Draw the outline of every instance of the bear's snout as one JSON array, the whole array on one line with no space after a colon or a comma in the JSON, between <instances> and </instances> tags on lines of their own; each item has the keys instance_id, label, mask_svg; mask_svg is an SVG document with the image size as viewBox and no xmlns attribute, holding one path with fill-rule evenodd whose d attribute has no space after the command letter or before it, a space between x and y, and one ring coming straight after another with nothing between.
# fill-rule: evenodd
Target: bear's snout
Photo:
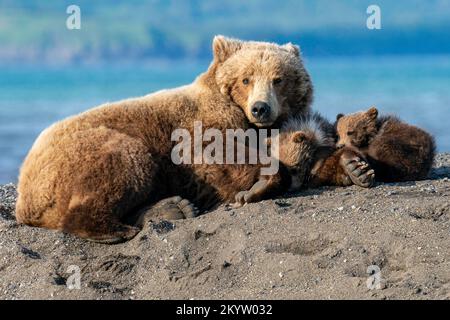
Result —
<instances>
[{"instance_id":1,"label":"bear's snout","mask_svg":"<svg viewBox=\"0 0 450 320\"><path fill-rule=\"evenodd\" d=\"M251 112L253 116L257 121L261 122L265 122L270 119L271 108L269 104L265 102L261 101L256 101L253 105L251 109Z\"/></svg>"}]
</instances>

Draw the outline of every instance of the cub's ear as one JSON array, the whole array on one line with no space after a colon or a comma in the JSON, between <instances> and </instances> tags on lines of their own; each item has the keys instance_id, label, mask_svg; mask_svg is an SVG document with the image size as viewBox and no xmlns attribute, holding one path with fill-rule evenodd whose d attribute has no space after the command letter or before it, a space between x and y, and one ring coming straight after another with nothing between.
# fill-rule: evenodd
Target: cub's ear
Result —
<instances>
[{"instance_id":1,"label":"cub's ear","mask_svg":"<svg viewBox=\"0 0 450 320\"><path fill-rule=\"evenodd\" d=\"M225 37L226 36L219 35L214 37L213 42L213 49L214 59L218 62L223 62L227 60L230 56L242 48L242 41Z\"/></svg>"},{"instance_id":2,"label":"cub's ear","mask_svg":"<svg viewBox=\"0 0 450 320\"><path fill-rule=\"evenodd\" d=\"M289 52L293 54L298 57L300 57L300 47L289 42L289 43L286 44L282 46L285 49Z\"/></svg>"},{"instance_id":3,"label":"cub's ear","mask_svg":"<svg viewBox=\"0 0 450 320\"><path fill-rule=\"evenodd\" d=\"M270 137L266 137L264 140L265 144L269 147L270 147L272 142Z\"/></svg>"},{"instance_id":4,"label":"cub's ear","mask_svg":"<svg viewBox=\"0 0 450 320\"><path fill-rule=\"evenodd\" d=\"M376 107L372 107L367 111L367 115L371 118L370 119L376 120L378 115L378 111Z\"/></svg>"},{"instance_id":5,"label":"cub's ear","mask_svg":"<svg viewBox=\"0 0 450 320\"><path fill-rule=\"evenodd\" d=\"M345 116L344 115L344 114L341 113L337 115L336 120L336 121L340 121L338 120L340 119Z\"/></svg>"},{"instance_id":6,"label":"cub's ear","mask_svg":"<svg viewBox=\"0 0 450 320\"><path fill-rule=\"evenodd\" d=\"M298 131L294 133L292 137L292 141L295 143L299 143L303 142L306 138L306 134L305 133L301 131Z\"/></svg>"}]
</instances>

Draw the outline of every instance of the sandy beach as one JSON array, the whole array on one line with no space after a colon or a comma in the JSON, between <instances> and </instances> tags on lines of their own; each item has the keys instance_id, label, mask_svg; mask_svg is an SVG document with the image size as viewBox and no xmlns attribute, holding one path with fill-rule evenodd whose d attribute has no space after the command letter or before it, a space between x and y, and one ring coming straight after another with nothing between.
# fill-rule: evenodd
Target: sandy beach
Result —
<instances>
[{"instance_id":1,"label":"sandy beach","mask_svg":"<svg viewBox=\"0 0 450 320\"><path fill-rule=\"evenodd\" d=\"M194 219L171 222L163 221L150 222L137 237L126 243L115 245L104 245L85 241L58 232L18 225L14 219L15 186L11 184L0 186L0 299L450 299L450 154L439 154L429 180L407 183L379 184L369 190L354 186L346 188L327 187L308 190L231 210L225 206ZM75 271L80 270L80 289L69 289L67 285ZM369 279L368 268L377 273Z\"/></svg>"}]
</instances>

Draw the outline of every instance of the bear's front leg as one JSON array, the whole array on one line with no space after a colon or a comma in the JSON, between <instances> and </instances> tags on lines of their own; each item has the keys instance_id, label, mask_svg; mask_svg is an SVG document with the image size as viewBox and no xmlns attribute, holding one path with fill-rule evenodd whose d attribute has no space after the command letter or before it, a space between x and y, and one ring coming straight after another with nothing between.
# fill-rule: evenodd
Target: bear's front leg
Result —
<instances>
[{"instance_id":1,"label":"bear's front leg","mask_svg":"<svg viewBox=\"0 0 450 320\"><path fill-rule=\"evenodd\" d=\"M257 202L262 200L262 199L267 197L278 189L279 189L281 181L279 175L273 176L261 176L259 179L249 190L245 191L238 192L235 197L236 203L232 206L236 207L240 207L244 205L244 204Z\"/></svg>"},{"instance_id":2,"label":"bear's front leg","mask_svg":"<svg viewBox=\"0 0 450 320\"><path fill-rule=\"evenodd\" d=\"M246 191L242 191L236 194L235 200L236 200L235 206L241 206L247 203L255 202L260 201L266 190L268 185L268 181L264 179L261 179L253 185L251 189Z\"/></svg>"},{"instance_id":3,"label":"bear's front leg","mask_svg":"<svg viewBox=\"0 0 450 320\"><path fill-rule=\"evenodd\" d=\"M311 171L311 178L308 184L309 187L316 187L332 185L339 186L349 186L355 184L362 187L369 187L373 185L375 179L375 175L374 171L364 159L363 155L353 149L346 147L336 150L331 154L316 163Z\"/></svg>"}]
</instances>

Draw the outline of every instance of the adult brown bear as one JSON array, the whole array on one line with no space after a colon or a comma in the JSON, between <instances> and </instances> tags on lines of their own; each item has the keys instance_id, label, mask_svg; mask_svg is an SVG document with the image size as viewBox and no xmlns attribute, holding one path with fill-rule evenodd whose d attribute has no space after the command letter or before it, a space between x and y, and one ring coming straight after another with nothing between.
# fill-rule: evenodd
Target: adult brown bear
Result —
<instances>
[{"instance_id":1,"label":"adult brown bear","mask_svg":"<svg viewBox=\"0 0 450 320\"><path fill-rule=\"evenodd\" d=\"M246 42L218 36L213 41L214 59L207 71L199 76L192 84L175 89L162 91L142 97L103 105L52 125L39 136L25 160L20 172L16 216L18 221L34 226L57 229L96 241L117 242L132 238L139 232L139 228L124 223L127 217L134 214L141 208L165 197L178 194L186 176L194 176L216 191L218 200L231 197L220 192L224 174L217 166L184 166L175 168L169 157L174 144L171 140L171 133L178 128L186 128L192 131L194 121L202 121L203 129L214 128L219 130L255 127L269 127L291 114L303 114L308 112L312 97L312 87L310 78L301 61L298 47L291 44L282 45L260 42ZM252 185L244 185L236 187L236 192L248 189Z\"/></svg>"}]
</instances>

